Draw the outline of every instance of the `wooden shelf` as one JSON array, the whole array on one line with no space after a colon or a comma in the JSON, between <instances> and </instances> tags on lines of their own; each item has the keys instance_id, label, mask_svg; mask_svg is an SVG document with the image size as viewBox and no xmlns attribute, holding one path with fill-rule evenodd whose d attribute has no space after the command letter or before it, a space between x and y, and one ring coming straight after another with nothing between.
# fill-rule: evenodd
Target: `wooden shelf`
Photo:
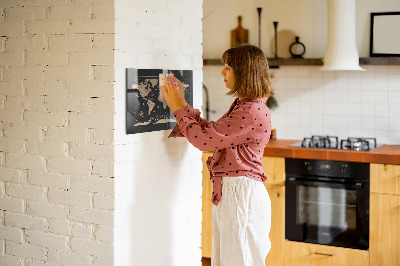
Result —
<instances>
[{"instance_id":1,"label":"wooden shelf","mask_svg":"<svg viewBox=\"0 0 400 266\"><path fill-rule=\"evenodd\" d=\"M269 58L268 60L270 68L276 68L280 66L307 65L323 65L323 58L279 58L277 59L273 58ZM359 59L360 65L400 65L400 57L368 57ZM208 66L215 65L222 65L221 59L203 59L203 66L210 65Z\"/></svg>"},{"instance_id":2,"label":"wooden shelf","mask_svg":"<svg viewBox=\"0 0 400 266\"><path fill-rule=\"evenodd\" d=\"M360 65L400 65L400 57L368 57L366 58L360 58Z\"/></svg>"}]
</instances>

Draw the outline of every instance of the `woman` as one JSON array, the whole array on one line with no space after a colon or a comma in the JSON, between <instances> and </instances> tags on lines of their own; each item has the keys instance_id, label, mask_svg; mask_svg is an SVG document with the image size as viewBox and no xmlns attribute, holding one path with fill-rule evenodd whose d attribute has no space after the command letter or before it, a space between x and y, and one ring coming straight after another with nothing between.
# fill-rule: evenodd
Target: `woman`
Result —
<instances>
[{"instance_id":1,"label":"woman","mask_svg":"<svg viewBox=\"0 0 400 266\"><path fill-rule=\"evenodd\" d=\"M169 137L184 136L197 148L203 151L214 151L214 155L208 159L207 164L213 184L213 193L212 197L213 207L213 240L212 265L232 266L237 265L265 265L265 259L270 249L269 235L271 219L271 203L266 189L263 183L266 179L261 162L264 149L269 140L271 127L270 111L266 105L266 100L272 93L268 64L265 56L259 48L251 45L244 45L226 50L222 56L222 61L225 65L221 72L226 86L229 90L228 95L232 95L237 97L226 114L215 122L208 122L200 117L200 111L194 109L187 104L184 98L184 89L182 85L177 79L170 77L162 89L167 103L178 123Z\"/></svg>"}]
</instances>

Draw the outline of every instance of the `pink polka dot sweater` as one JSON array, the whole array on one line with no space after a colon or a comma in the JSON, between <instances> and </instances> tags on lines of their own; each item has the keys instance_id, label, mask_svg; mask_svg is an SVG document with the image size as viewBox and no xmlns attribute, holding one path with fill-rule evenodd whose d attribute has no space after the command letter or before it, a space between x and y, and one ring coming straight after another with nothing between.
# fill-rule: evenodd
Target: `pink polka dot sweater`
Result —
<instances>
[{"instance_id":1,"label":"pink polka dot sweater","mask_svg":"<svg viewBox=\"0 0 400 266\"><path fill-rule=\"evenodd\" d=\"M264 149L270 139L271 121L270 111L266 105L267 97L263 98L235 100L226 114L224 114L217 122L209 122L200 117L200 111L195 109L188 105L184 109L180 109L174 112L174 116L178 122L177 126L174 128L169 137L186 137L192 145L202 151L214 151L214 155L208 158L207 163L213 185L213 193L211 201L214 205L218 205L221 199L221 181L224 176L245 176L263 182L267 179L261 163L263 155Z\"/></svg>"}]
</instances>

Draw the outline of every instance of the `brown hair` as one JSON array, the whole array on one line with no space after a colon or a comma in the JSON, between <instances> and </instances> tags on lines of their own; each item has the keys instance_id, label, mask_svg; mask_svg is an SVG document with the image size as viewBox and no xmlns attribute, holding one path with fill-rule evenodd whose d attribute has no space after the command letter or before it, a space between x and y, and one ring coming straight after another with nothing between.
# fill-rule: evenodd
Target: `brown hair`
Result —
<instances>
[{"instance_id":1,"label":"brown hair","mask_svg":"<svg viewBox=\"0 0 400 266\"><path fill-rule=\"evenodd\" d=\"M262 50L255 46L251 45L241 45L234 48L230 48L224 52L221 59L223 63L228 65L234 70L235 80L234 88L229 91L226 95L233 95L240 98L250 98L252 99L262 97L268 97L273 95L269 70L268 62Z\"/></svg>"}]
</instances>

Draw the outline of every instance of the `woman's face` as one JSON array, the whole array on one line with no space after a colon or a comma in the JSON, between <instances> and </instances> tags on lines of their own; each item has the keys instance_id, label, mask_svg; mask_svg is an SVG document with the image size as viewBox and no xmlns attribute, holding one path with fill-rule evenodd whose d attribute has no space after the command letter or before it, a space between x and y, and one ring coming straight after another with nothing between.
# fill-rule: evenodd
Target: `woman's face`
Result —
<instances>
[{"instance_id":1,"label":"woman's face","mask_svg":"<svg viewBox=\"0 0 400 266\"><path fill-rule=\"evenodd\" d=\"M233 69L228 65L226 63L223 69L222 68L221 75L223 76L225 85L227 88L232 89L234 88L235 81L235 77Z\"/></svg>"}]
</instances>

